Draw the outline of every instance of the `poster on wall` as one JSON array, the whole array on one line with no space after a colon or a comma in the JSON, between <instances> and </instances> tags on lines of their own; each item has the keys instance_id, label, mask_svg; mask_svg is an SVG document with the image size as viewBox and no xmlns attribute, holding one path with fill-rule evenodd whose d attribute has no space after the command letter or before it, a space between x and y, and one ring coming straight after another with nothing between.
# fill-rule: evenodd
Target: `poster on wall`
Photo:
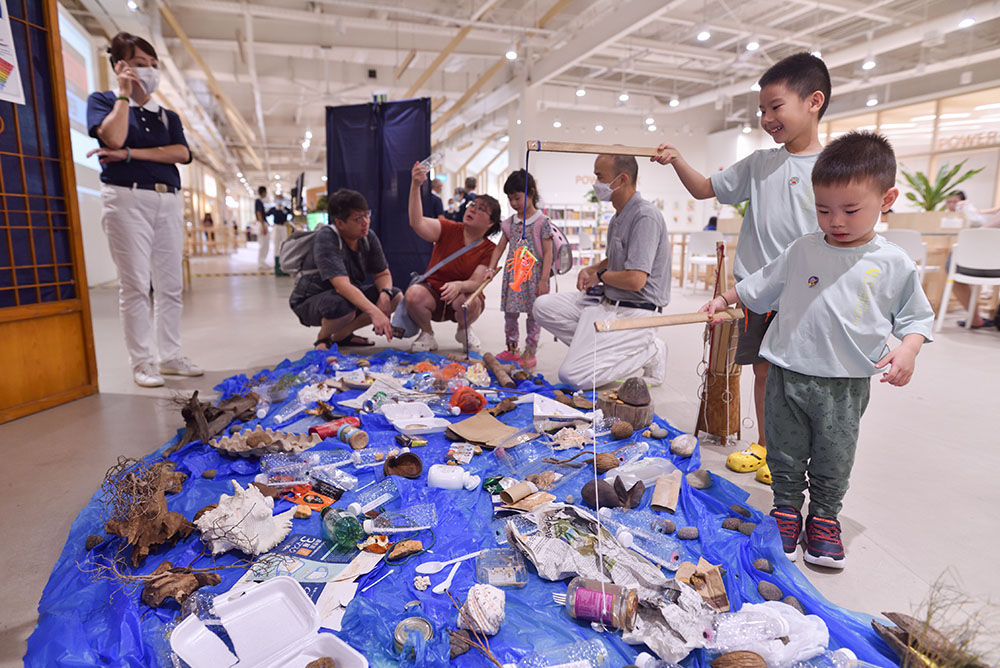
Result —
<instances>
[{"instance_id":1,"label":"poster on wall","mask_svg":"<svg viewBox=\"0 0 1000 668\"><path fill-rule=\"evenodd\" d=\"M25 103L17 61L15 45L13 39L5 3L0 3L0 99L18 104Z\"/></svg>"}]
</instances>

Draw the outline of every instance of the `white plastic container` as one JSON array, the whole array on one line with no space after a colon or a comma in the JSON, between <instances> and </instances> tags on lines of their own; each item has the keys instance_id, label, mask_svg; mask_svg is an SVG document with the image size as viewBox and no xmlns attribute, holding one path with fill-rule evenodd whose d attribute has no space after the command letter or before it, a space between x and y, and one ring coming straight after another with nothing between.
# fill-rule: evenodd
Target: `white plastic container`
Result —
<instances>
[{"instance_id":1,"label":"white plastic container","mask_svg":"<svg viewBox=\"0 0 1000 668\"><path fill-rule=\"evenodd\" d=\"M436 464L431 466L428 472L427 486L454 490L462 489L473 490L481 483L481 478L468 472L460 466L450 466L442 464Z\"/></svg>"},{"instance_id":2,"label":"white plastic container","mask_svg":"<svg viewBox=\"0 0 1000 668\"><path fill-rule=\"evenodd\" d=\"M192 668L226 668L238 664L240 668L298 668L318 658L331 657L340 668L367 668L369 664L366 658L335 635L319 632L320 618L315 606L297 582L289 576L278 576L241 592L224 594L215 598L214 607L233 644L236 654L195 615L188 616L172 632L170 640L172 649Z\"/></svg>"},{"instance_id":3,"label":"white plastic container","mask_svg":"<svg viewBox=\"0 0 1000 668\"><path fill-rule=\"evenodd\" d=\"M428 405L421 402L385 404L379 408L395 429L409 436L444 432L451 423L443 418L436 417Z\"/></svg>"}]
</instances>

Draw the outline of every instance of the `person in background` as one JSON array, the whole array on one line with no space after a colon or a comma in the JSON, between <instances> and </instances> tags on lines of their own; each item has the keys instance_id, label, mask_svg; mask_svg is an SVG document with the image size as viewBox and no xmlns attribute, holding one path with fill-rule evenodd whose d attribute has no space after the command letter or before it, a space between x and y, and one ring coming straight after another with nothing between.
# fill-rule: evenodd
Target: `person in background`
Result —
<instances>
[{"instance_id":1,"label":"person in background","mask_svg":"<svg viewBox=\"0 0 1000 668\"><path fill-rule=\"evenodd\" d=\"M422 198L423 204L423 216L430 218L437 218L444 215L445 209L440 194L443 188L443 183L436 178L431 181L428 195Z\"/></svg>"},{"instance_id":2,"label":"person in background","mask_svg":"<svg viewBox=\"0 0 1000 668\"><path fill-rule=\"evenodd\" d=\"M267 190L265 186L258 187L258 196L255 202L254 208L255 214L255 220L258 229L257 238L259 246L258 253L258 265L260 269L266 270L271 268L266 262L270 241L267 218L267 210L265 207L264 199L267 194Z\"/></svg>"},{"instance_id":3,"label":"person in background","mask_svg":"<svg viewBox=\"0 0 1000 668\"><path fill-rule=\"evenodd\" d=\"M113 37L109 52L118 90L90 94L87 105L87 123L90 136L97 138L100 146L87 154L99 156L102 185L102 223L119 276L120 317L135 383L143 387L163 386L163 375L202 376L203 370L181 354L182 264L184 239L183 198L177 164L188 164L192 159L178 115L151 100L160 80L156 51L145 39L122 31ZM153 353L153 323L155 319L158 355Z\"/></svg>"},{"instance_id":4,"label":"person in background","mask_svg":"<svg viewBox=\"0 0 1000 668\"><path fill-rule=\"evenodd\" d=\"M464 215L468 206L477 196L475 192L477 182L475 177L467 177L464 182L465 190L464 198L459 206L456 216L456 221L464 221Z\"/></svg>"},{"instance_id":5,"label":"person in background","mask_svg":"<svg viewBox=\"0 0 1000 668\"><path fill-rule=\"evenodd\" d=\"M717 230L717 220L718 220L717 216L711 216L708 222L703 229L705 231L713 231Z\"/></svg>"},{"instance_id":6,"label":"person in background","mask_svg":"<svg viewBox=\"0 0 1000 668\"><path fill-rule=\"evenodd\" d=\"M465 188L460 187L456 187L454 191L454 207L448 219L461 223L461 219L458 214L459 209L464 202L466 194Z\"/></svg>"},{"instance_id":7,"label":"person in background","mask_svg":"<svg viewBox=\"0 0 1000 668\"><path fill-rule=\"evenodd\" d=\"M459 324L454 339L462 344L468 343L470 350L480 350L480 341L470 328L483 311L486 298L481 294L469 304L467 316L461 307L486 279L488 267L495 245L487 238L500 230L500 204L488 195L468 207L462 223L423 217L420 196L420 187L427 178L427 169L415 162L412 172L409 203L409 217L411 228L423 239L434 244L428 268L435 266L453 253L473 244L470 249L446 264L420 283L408 286L405 296L407 313L421 331L411 344L411 352L433 351L438 348L431 323L449 320Z\"/></svg>"},{"instance_id":8,"label":"person in background","mask_svg":"<svg viewBox=\"0 0 1000 668\"><path fill-rule=\"evenodd\" d=\"M452 216L457 209L456 204L454 198L448 198L445 216L451 220Z\"/></svg>"},{"instance_id":9,"label":"person in background","mask_svg":"<svg viewBox=\"0 0 1000 668\"><path fill-rule=\"evenodd\" d=\"M214 222L210 213L206 212L202 221L202 225L208 250L211 251L211 243L215 241Z\"/></svg>"},{"instance_id":10,"label":"person in background","mask_svg":"<svg viewBox=\"0 0 1000 668\"><path fill-rule=\"evenodd\" d=\"M965 193L959 189L950 193L945 203L947 211L961 213L970 227L1000 227L1000 216L994 216L1000 211L1000 207L980 211L967 199ZM966 308L972 296L972 287L967 283L954 282L952 288L952 295ZM971 329L977 329L997 326L995 319L983 318L977 309L974 313ZM1000 271L986 270L980 270L980 275L989 276L1000 276ZM965 320L958 320L957 325L964 328L967 324ZM950 255L948 265L952 264Z\"/></svg>"}]
</instances>

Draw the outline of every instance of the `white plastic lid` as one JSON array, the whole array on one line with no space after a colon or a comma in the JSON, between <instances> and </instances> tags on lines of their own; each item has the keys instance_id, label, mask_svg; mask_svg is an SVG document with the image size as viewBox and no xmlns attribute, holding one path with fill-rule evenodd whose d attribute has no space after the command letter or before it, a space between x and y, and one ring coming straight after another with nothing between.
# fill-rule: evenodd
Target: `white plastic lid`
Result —
<instances>
[{"instance_id":1,"label":"white plastic lid","mask_svg":"<svg viewBox=\"0 0 1000 668\"><path fill-rule=\"evenodd\" d=\"M366 533L371 534L375 532L374 522L370 519L365 519L362 524L363 529Z\"/></svg>"},{"instance_id":2,"label":"white plastic lid","mask_svg":"<svg viewBox=\"0 0 1000 668\"><path fill-rule=\"evenodd\" d=\"M633 534L624 528L620 528L616 535L616 538L621 545L626 548L630 548L633 544L634 540Z\"/></svg>"},{"instance_id":3,"label":"white plastic lid","mask_svg":"<svg viewBox=\"0 0 1000 668\"><path fill-rule=\"evenodd\" d=\"M635 665L639 668L646 668L653 665L656 660L653 656L645 652L641 652L643 653L638 654L634 662Z\"/></svg>"},{"instance_id":4,"label":"white plastic lid","mask_svg":"<svg viewBox=\"0 0 1000 668\"><path fill-rule=\"evenodd\" d=\"M463 479L463 485L465 489L470 490L474 489L480 484L481 480L480 476L471 474L466 472Z\"/></svg>"},{"instance_id":5,"label":"white plastic lid","mask_svg":"<svg viewBox=\"0 0 1000 668\"><path fill-rule=\"evenodd\" d=\"M360 504L356 502L352 502L354 503L349 504L347 508L348 512L349 512L356 517L362 515L362 508Z\"/></svg>"},{"instance_id":6,"label":"white plastic lid","mask_svg":"<svg viewBox=\"0 0 1000 668\"><path fill-rule=\"evenodd\" d=\"M857 655L851 650L847 648L841 648L833 652L834 654L838 654L843 656L850 661L857 661L858 659Z\"/></svg>"}]
</instances>

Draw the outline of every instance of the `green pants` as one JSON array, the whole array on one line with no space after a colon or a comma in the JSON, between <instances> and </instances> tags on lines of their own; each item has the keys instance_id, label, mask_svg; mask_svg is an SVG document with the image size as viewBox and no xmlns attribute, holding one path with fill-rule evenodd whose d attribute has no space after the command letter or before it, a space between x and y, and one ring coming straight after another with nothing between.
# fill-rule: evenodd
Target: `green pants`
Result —
<instances>
[{"instance_id":1,"label":"green pants","mask_svg":"<svg viewBox=\"0 0 1000 668\"><path fill-rule=\"evenodd\" d=\"M809 514L836 520L842 507L855 457L860 421L869 401L871 378L828 378L805 375L771 364L767 378L765 394L765 431L767 447L767 463L770 469L775 507L789 506L801 511L804 501L804 491L809 490Z\"/></svg>"}]
</instances>

